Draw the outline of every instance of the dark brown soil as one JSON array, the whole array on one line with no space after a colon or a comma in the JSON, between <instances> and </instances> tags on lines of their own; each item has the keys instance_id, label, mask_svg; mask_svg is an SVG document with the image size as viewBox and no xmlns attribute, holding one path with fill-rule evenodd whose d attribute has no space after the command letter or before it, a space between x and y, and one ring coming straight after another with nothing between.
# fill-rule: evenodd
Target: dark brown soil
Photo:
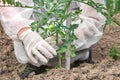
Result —
<instances>
[{"instance_id":1,"label":"dark brown soil","mask_svg":"<svg viewBox=\"0 0 120 80\"><path fill-rule=\"evenodd\" d=\"M80 66L70 69L72 70L67 70L63 68L61 69L56 69L54 68L49 70L45 73L44 73L37 75L33 74L35 73L31 73L28 78L24 79L25 80L120 80L120 59L115 60L110 57L109 54L110 48L115 44L120 43L120 26L116 26L115 24L112 24L106 28L103 38L100 40L98 44L96 44L92 50L93 54L93 61L96 63L92 64L85 63L78 65ZM18 63L15 57L14 52L13 45L11 39L7 36L1 31L0 34L0 80L22 80L19 77L20 72L24 69L26 65L25 65Z\"/></svg>"}]
</instances>

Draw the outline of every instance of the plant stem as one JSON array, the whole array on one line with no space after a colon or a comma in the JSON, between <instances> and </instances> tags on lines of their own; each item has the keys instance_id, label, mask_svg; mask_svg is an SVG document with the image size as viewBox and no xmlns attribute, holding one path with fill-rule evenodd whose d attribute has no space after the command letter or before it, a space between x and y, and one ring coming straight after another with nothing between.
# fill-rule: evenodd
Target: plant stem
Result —
<instances>
[{"instance_id":1,"label":"plant stem","mask_svg":"<svg viewBox=\"0 0 120 80\"><path fill-rule=\"evenodd\" d=\"M67 70L70 70L70 43L68 43L68 48L65 55L66 59L66 65L65 66Z\"/></svg>"},{"instance_id":2,"label":"plant stem","mask_svg":"<svg viewBox=\"0 0 120 80\"><path fill-rule=\"evenodd\" d=\"M65 52L66 61L66 65L65 65L67 70L70 70L70 48L71 44L72 43L68 42L67 47L68 47L66 53ZM70 27L71 21L71 17L70 15L67 19L66 24L69 28ZM67 14L69 14L71 11L71 4L72 0L68 3L69 5L67 10ZM67 39L69 39L70 35L69 37L69 34L65 36L67 36ZM68 33L69 33L69 30L65 31Z\"/></svg>"},{"instance_id":3,"label":"plant stem","mask_svg":"<svg viewBox=\"0 0 120 80\"><path fill-rule=\"evenodd\" d=\"M57 67L61 68L62 66L62 60L60 52L58 56L59 56L59 66Z\"/></svg>"}]
</instances>

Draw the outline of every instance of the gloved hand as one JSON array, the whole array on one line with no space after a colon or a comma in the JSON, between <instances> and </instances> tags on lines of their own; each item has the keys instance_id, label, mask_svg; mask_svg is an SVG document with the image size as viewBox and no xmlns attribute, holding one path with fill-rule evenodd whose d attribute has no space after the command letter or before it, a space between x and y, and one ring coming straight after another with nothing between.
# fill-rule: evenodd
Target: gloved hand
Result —
<instances>
[{"instance_id":1,"label":"gloved hand","mask_svg":"<svg viewBox=\"0 0 120 80\"><path fill-rule=\"evenodd\" d=\"M22 29L24 27L29 25L34 21L30 19L32 14L33 10L32 8L26 8L10 7L0 7L0 20L3 28L7 35L12 39L13 39L14 43L15 55L17 59L20 63L31 63L31 64L39 67L41 64L42 63L37 62L39 63L35 63L31 61L27 55L26 50L25 52L25 47L23 46L22 41L20 41L17 35L18 31ZM23 5L33 6L34 5L32 0L31 1L25 0L19 0ZM3 6L3 2L2 4L1 0L0 1L0 6ZM36 57L37 59L39 58L37 57ZM19 1L17 0L15 0L17 1Z\"/></svg>"},{"instance_id":2,"label":"gloved hand","mask_svg":"<svg viewBox=\"0 0 120 80\"><path fill-rule=\"evenodd\" d=\"M14 41L14 45L15 55L18 61L19 62L23 64L29 63L35 66L40 67L42 64L38 62L39 63L33 63L35 62L31 61L27 55L25 48L22 43L22 41ZM37 59L38 59L38 58L37 57Z\"/></svg>"},{"instance_id":3,"label":"gloved hand","mask_svg":"<svg viewBox=\"0 0 120 80\"><path fill-rule=\"evenodd\" d=\"M57 55L57 54L54 48L53 48L44 40L43 39L37 32L34 32L29 29L29 30L24 31L24 32L19 35L19 38L23 43L24 44L27 55L30 59L32 62L36 63L41 62L39 63L44 64L48 63L48 60L52 58Z\"/></svg>"},{"instance_id":4,"label":"gloved hand","mask_svg":"<svg viewBox=\"0 0 120 80\"><path fill-rule=\"evenodd\" d=\"M51 36L45 39L46 43L47 42L56 50L63 44L62 39L60 35L58 37L58 43L56 45L56 38L53 34L53 36Z\"/></svg>"},{"instance_id":5,"label":"gloved hand","mask_svg":"<svg viewBox=\"0 0 120 80\"><path fill-rule=\"evenodd\" d=\"M30 60L26 54L26 50L25 52L24 47L22 44L22 43L17 36L18 31L22 28L26 26L32 24L30 23L34 21L30 19L30 17L32 14L33 9L27 9L29 8L22 9L24 8L10 7L0 7L0 21L3 28L5 32L14 42L15 55L17 59L20 63L28 63L28 62L36 66L40 66L40 63L35 64ZM2 2L0 5L3 5Z\"/></svg>"}]
</instances>

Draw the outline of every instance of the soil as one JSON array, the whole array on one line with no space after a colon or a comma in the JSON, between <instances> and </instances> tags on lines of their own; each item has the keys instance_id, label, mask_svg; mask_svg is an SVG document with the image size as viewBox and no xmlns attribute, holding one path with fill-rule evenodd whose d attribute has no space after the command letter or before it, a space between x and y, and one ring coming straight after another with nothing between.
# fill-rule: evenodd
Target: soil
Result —
<instances>
[{"instance_id":1,"label":"soil","mask_svg":"<svg viewBox=\"0 0 120 80\"><path fill-rule=\"evenodd\" d=\"M111 57L109 55L110 48L115 44L119 44L120 42L120 26L114 25L116 24L111 24L111 25L106 27L104 34L101 40L92 48L93 58L94 64L84 63L81 64L77 67L72 68L71 70L67 70L63 68L59 69L54 68L50 69L46 72L39 74L40 75L35 75L35 73L31 73L28 77L28 78L23 79L25 80L120 80L120 59L115 60ZM0 33L0 80L22 80L22 79L20 79L19 75L24 68L25 68L26 64L22 64L18 63L18 62L15 57L14 52L13 44L11 39L2 31Z\"/></svg>"}]
</instances>

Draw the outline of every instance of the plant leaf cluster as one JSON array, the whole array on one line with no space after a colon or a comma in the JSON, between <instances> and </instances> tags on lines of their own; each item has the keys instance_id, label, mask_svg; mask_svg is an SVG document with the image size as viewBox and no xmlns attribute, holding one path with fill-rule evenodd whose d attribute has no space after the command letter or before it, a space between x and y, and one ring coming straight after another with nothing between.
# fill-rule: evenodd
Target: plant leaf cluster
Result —
<instances>
[{"instance_id":1,"label":"plant leaf cluster","mask_svg":"<svg viewBox=\"0 0 120 80\"><path fill-rule=\"evenodd\" d=\"M116 50L120 47L116 47L114 45L110 50L109 55L115 59L120 58L120 51Z\"/></svg>"}]
</instances>

